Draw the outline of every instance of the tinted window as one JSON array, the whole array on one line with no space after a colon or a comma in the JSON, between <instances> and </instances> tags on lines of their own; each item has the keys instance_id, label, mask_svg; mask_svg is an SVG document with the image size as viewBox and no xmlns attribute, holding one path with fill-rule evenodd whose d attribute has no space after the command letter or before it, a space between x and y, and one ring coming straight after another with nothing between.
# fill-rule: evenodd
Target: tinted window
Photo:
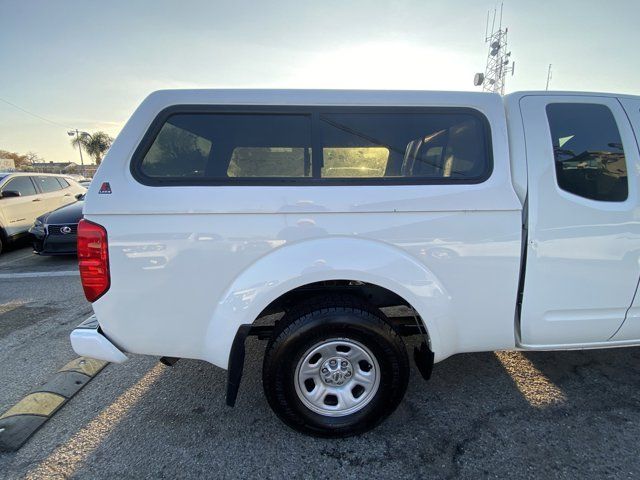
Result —
<instances>
[{"instance_id":1,"label":"tinted window","mask_svg":"<svg viewBox=\"0 0 640 480\"><path fill-rule=\"evenodd\" d=\"M31 181L30 177L24 176L19 176L12 179L3 187L2 191L17 191L23 196L35 195L37 193L32 181Z\"/></svg>"},{"instance_id":2,"label":"tinted window","mask_svg":"<svg viewBox=\"0 0 640 480\"><path fill-rule=\"evenodd\" d=\"M61 190L61 187L56 178L57 177L48 177L50 176L44 177L36 177L36 181L40 188L43 193L48 193Z\"/></svg>"},{"instance_id":3,"label":"tinted window","mask_svg":"<svg viewBox=\"0 0 640 480\"><path fill-rule=\"evenodd\" d=\"M196 178L301 177L310 175L310 160L311 130L310 117L302 115L236 114L178 114L170 117L162 127L151 147L142 160L141 169L144 174L150 177Z\"/></svg>"},{"instance_id":4,"label":"tinted window","mask_svg":"<svg viewBox=\"0 0 640 480\"><path fill-rule=\"evenodd\" d=\"M451 109L430 113L390 111L386 112L339 113L329 109L300 107L300 113L180 113L167 116L163 123L157 126L152 138L136 154L133 167L145 177L176 181L188 185L208 182L239 183L259 179L268 184L275 179L285 182L305 178L321 183L334 183L346 180L356 183L394 182L399 183L420 183L419 179L445 182L450 181L475 182L487 177L491 170L489 131L484 120L467 109Z\"/></svg>"},{"instance_id":5,"label":"tinted window","mask_svg":"<svg viewBox=\"0 0 640 480\"><path fill-rule=\"evenodd\" d=\"M153 144L143 160L142 167L145 174L152 177L197 177L204 176L205 168L212 144L205 137L193 132L206 128L201 124L204 117L196 116L191 118L182 115L173 117L172 122L167 122L162 128ZM190 120L191 125L185 125Z\"/></svg>"},{"instance_id":6,"label":"tinted window","mask_svg":"<svg viewBox=\"0 0 640 480\"><path fill-rule=\"evenodd\" d=\"M477 117L466 114L373 113L321 114L321 124L324 162L321 171L321 177L412 177L434 179L479 179L489 171L489 164L483 124Z\"/></svg>"},{"instance_id":7,"label":"tinted window","mask_svg":"<svg viewBox=\"0 0 640 480\"><path fill-rule=\"evenodd\" d=\"M554 153L557 180L559 187L571 193L590 199L604 201L624 201L628 196L627 171L623 146L615 120L609 108L603 105L572 103L547 104L547 113L551 134Z\"/></svg>"},{"instance_id":8,"label":"tinted window","mask_svg":"<svg viewBox=\"0 0 640 480\"><path fill-rule=\"evenodd\" d=\"M65 179L58 177L56 177L62 189L69 187L70 185Z\"/></svg>"}]
</instances>

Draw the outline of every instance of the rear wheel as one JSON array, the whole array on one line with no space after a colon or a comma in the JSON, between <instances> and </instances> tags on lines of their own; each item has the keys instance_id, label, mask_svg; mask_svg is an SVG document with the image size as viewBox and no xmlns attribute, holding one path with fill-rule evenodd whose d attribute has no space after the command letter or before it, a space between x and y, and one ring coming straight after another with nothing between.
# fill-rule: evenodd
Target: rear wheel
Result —
<instances>
[{"instance_id":1,"label":"rear wheel","mask_svg":"<svg viewBox=\"0 0 640 480\"><path fill-rule=\"evenodd\" d=\"M286 424L299 431L319 436L338 437L361 433L374 427L394 411L404 395L408 380L408 359L404 343L388 322L383 313L356 298L339 296L318 299L294 309L283 318L275 335L268 345L263 368L263 384L268 401L274 411Z\"/></svg>"}]
</instances>

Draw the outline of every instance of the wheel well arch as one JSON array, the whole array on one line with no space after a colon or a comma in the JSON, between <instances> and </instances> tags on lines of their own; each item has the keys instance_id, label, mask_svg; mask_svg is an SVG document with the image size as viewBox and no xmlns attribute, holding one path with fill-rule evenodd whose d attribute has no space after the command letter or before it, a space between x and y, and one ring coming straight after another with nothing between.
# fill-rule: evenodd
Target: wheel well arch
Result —
<instances>
[{"instance_id":1,"label":"wheel well arch","mask_svg":"<svg viewBox=\"0 0 640 480\"><path fill-rule=\"evenodd\" d=\"M451 321L451 295L441 280L427 265L406 252L391 245L369 239L338 237L330 237L303 241L278 248L254 262L238 274L218 300L212 312L203 337L201 358L223 368L227 368L230 350L235 337L242 324L251 327L257 318L284 299L291 299L310 285L324 282L325 287L334 281L343 288L345 281L356 285L367 284L379 297L383 292L387 298L401 298L417 312L428 335L431 348L438 361L454 353L456 338L455 323Z\"/></svg>"},{"instance_id":2,"label":"wheel well arch","mask_svg":"<svg viewBox=\"0 0 640 480\"><path fill-rule=\"evenodd\" d=\"M418 312L410 302L397 293L387 288L373 283L347 279L336 279L309 283L295 287L283 293L268 304L254 320L254 324L262 319L284 312L313 297L334 294L345 294L357 297L363 300L373 307L381 310L387 317L392 325L405 334L425 334L428 340L429 336L425 323ZM267 323L274 323L274 319Z\"/></svg>"}]
</instances>

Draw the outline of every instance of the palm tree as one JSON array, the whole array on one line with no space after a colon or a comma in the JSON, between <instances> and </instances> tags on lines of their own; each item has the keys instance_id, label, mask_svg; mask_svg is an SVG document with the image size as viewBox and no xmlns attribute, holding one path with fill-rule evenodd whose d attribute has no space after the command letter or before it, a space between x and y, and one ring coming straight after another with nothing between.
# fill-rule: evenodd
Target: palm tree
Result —
<instances>
[{"instance_id":1,"label":"palm tree","mask_svg":"<svg viewBox=\"0 0 640 480\"><path fill-rule=\"evenodd\" d=\"M79 135L74 136L71 141L72 146L79 148L83 148L90 156L94 158L96 165L100 165L103 157L110 147L114 139L106 133L101 131L91 134L84 132Z\"/></svg>"}]
</instances>

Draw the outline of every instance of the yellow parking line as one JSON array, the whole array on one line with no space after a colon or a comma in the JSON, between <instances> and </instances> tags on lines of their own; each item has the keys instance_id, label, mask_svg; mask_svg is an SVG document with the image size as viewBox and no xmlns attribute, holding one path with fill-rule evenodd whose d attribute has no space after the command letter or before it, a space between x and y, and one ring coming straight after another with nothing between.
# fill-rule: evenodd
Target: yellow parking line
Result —
<instances>
[{"instance_id":1,"label":"yellow parking line","mask_svg":"<svg viewBox=\"0 0 640 480\"><path fill-rule=\"evenodd\" d=\"M80 357L73 360L60 369L59 372L74 371L85 374L91 377L95 376L100 370L106 366L108 362L87 357Z\"/></svg>"},{"instance_id":2,"label":"yellow parking line","mask_svg":"<svg viewBox=\"0 0 640 480\"><path fill-rule=\"evenodd\" d=\"M62 404L66 401L65 397L53 393L45 392L35 392L26 396L2 415L0 418L1 419L17 415L28 415L49 416Z\"/></svg>"},{"instance_id":3,"label":"yellow parking line","mask_svg":"<svg viewBox=\"0 0 640 480\"><path fill-rule=\"evenodd\" d=\"M76 471L87 458L118 425L151 387L161 376L166 367L158 363L142 377L138 382L123 393L110 405L89 423L75 434L65 443L59 447L24 477L30 480L46 478L68 478L73 476Z\"/></svg>"},{"instance_id":4,"label":"yellow parking line","mask_svg":"<svg viewBox=\"0 0 640 480\"><path fill-rule=\"evenodd\" d=\"M566 401L566 397L565 393L537 368L520 352L496 352L495 355L514 382L519 391L532 406L540 408L562 403Z\"/></svg>"}]
</instances>

